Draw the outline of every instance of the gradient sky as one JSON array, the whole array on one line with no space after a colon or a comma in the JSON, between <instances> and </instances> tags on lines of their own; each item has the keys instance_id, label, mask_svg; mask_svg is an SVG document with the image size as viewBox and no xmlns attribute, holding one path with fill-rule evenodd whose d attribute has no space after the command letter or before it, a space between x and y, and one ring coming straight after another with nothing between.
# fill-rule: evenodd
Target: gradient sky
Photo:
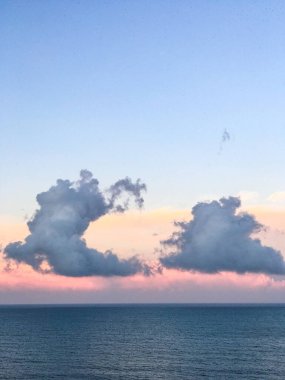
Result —
<instances>
[{"instance_id":1,"label":"gradient sky","mask_svg":"<svg viewBox=\"0 0 285 380\"><path fill-rule=\"evenodd\" d=\"M151 258L160 241L171 232L171 220L189 215L192 207L199 200L241 194L245 206L272 229L262 238L277 248L282 250L282 231L285 225L285 178L283 174L285 133L285 5L284 1L115 1L6 1L0 3L0 100L1 104L0 121L1 130L0 243L23 239L25 235L25 217L32 215L36 207L35 195L46 190L59 178L76 179L81 168L89 169L105 188L121 177L141 178L148 186L144 212L132 212L117 223L115 216L109 217L99 225L96 238L88 231L90 245L113 248L123 255L140 253ZM265 275L244 275L224 274L211 276L176 272L150 281L134 279L83 279L75 280L36 274L26 268L19 268L13 272L1 274L0 302L76 302L181 301L185 302L210 301L285 301L285 280L274 281ZM224 129L230 133L230 139L222 143Z\"/></svg>"}]
</instances>

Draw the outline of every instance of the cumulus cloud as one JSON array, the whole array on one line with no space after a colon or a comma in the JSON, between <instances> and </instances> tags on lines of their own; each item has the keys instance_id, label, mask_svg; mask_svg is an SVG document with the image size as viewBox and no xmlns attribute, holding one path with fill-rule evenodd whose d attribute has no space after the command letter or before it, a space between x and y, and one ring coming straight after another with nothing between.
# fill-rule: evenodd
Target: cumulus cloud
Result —
<instances>
[{"instance_id":1,"label":"cumulus cloud","mask_svg":"<svg viewBox=\"0 0 285 380\"><path fill-rule=\"evenodd\" d=\"M216 273L222 271L230 271L238 273L243 273L250 272L255 273L278 274L285 274L285 265L284 260L280 252L270 247L262 245L260 240L251 236L264 228L253 216L247 213L237 213L237 210L240 206L240 199L236 197L229 197L207 203L199 203L193 207L192 211L193 219L188 222L177 222L175 223L179 230L172 235L169 239L162 242L164 248L160 261L162 265L168 268L174 268L184 270L189 270L207 273Z\"/></svg>"},{"instance_id":2,"label":"cumulus cloud","mask_svg":"<svg viewBox=\"0 0 285 380\"><path fill-rule=\"evenodd\" d=\"M31 220L27 223L30 233L23 242L12 242L3 249L5 258L28 264L37 271L44 272L53 272L61 275L78 277L95 275L106 276L126 276L141 272L148 275L150 268L136 257L121 259L114 253L110 251L103 253L87 246L85 241L82 237L91 222L96 220L106 214L113 212L125 212L129 206L130 199L133 198L138 207L142 207L143 203L142 192L146 190L146 186L138 180L134 183L128 178L119 180L104 192L100 191L98 179L93 178L92 173L84 169L80 173L80 179L75 182L59 179L56 184L47 191L37 195L37 201L40 206Z\"/></svg>"}]
</instances>

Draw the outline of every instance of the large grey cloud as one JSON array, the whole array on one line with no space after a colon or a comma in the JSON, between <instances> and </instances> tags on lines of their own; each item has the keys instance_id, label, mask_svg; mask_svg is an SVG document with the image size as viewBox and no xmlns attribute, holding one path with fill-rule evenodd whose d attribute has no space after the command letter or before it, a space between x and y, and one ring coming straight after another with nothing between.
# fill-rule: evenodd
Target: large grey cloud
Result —
<instances>
[{"instance_id":1,"label":"large grey cloud","mask_svg":"<svg viewBox=\"0 0 285 380\"><path fill-rule=\"evenodd\" d=\"M27 223L30 233L23 242L14 242L6 246L4 250L5 258L28 264L38 271L43 271L44 263L48 263L49 271L66 276L90 276L94 275L109 276L115 275L120 276L126 276L141 272L148 274L150 269L136 257L128 259L120 259L117 255L110 251L103 253L88 247L82 236L91 222L110 212L123 212L128 209L130 198L134 198L135 203L140 207L144 204L141 193L146 190L146 186L138 180L134 182L127 178L118 181L103 193L99 188L97 179L93 178L92 173L84 169L80 173L80 179L75 182L59 179L56 184L47 191L37 195L37 201L40 207L36 212L33 218Z\"/></svg>"},{"instance_id":2,"label":"large grey cloud","mask_svg":"<svg viewBox=\"0 0 285 380\"><path fill-rule=\"evenodd\" d=\"M229 197L207 203L199 203L193 207L192 211L193 219L188 222L181 222L175 223L179 230L172 235L168 240L162 242L165 248L163 254L160 258L161 264L168 268L172 268L210 273L216 273L222 271L233 271L239 273L251 272L255 273L278 274L285 274L285 265L284 260L280 252L270 247L263 246L260 240L252 237L252 234L260 231L263 227L253 216L247 213L237 213L237 209L241 206L239 198L233 197Z\"/></svg>"}]
</instances>

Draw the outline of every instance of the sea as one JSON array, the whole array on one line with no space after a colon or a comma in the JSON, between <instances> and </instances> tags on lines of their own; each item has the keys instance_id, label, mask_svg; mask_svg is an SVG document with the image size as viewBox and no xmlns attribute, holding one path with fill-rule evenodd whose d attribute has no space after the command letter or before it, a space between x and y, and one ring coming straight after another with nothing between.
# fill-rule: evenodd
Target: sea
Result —
<instances>
[{"instance_id":1,"label":"sea","mask_svg":"<svg viewBox=\"0 0 285 380\"><path fill-rule=\"evenodd\" d=\"M200 379L285 379L285 305L154 305L55 305L33 306L0 306L0 379L18 379L22 380L61 379L136 380L145 379L157 380Z\"/></svg>"}]
</instances>

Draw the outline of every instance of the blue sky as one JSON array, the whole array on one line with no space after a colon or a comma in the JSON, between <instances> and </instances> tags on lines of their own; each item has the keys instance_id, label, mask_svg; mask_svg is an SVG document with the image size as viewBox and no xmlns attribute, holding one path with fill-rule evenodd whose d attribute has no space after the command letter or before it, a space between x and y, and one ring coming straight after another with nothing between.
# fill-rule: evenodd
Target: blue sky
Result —
<instances>
[{"instance_id":1,"label":"blue sky","mask_svg":"<svg viewBox=\"0 0 285 380\"><path fill-rule=\"evenodd\" d=\"M284 189L285 91L285 3L281 1L50 1L46 2L30 1L2 1L0 5L0 70L1 180L0 195L2 200L0 210L1 215L22 218L25 213L31 214L35 206L35 195L49 187L58 177L76 179L81 168L89 168L105 187L123 176L140 177L149 187L145 208L173 207L190 208L197 199L207 194L228 195L244 191L256 191L265 196ZM222 135L226 128L232 137L218 154Z\"/></svg>"}]
</instances>

